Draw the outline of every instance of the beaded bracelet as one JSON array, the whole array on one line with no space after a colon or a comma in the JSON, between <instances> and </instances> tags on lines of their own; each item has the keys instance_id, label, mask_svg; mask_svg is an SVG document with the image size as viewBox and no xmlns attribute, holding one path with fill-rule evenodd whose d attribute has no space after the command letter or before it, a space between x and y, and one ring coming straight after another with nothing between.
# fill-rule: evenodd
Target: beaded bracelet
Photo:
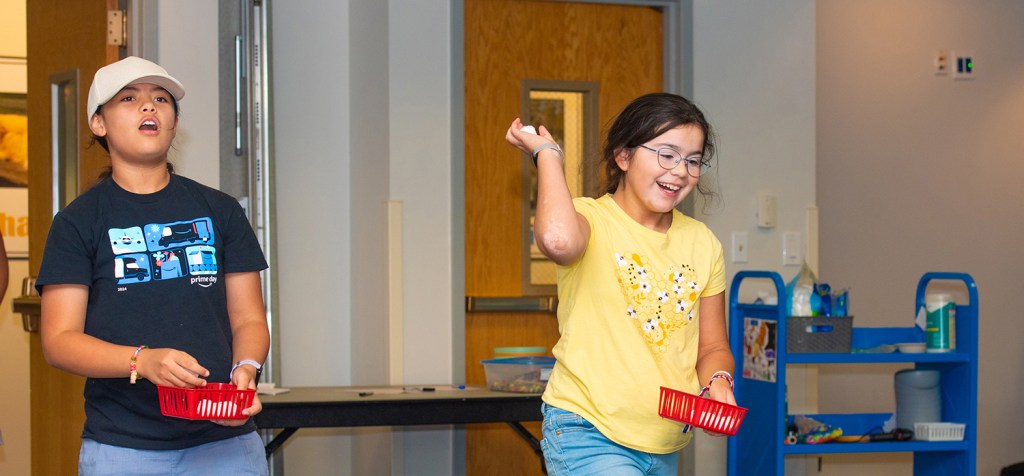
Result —
<instances>
[{"instance_id":1,"label":"beaded bracelet","mask_svg":"<svg viewBox=\"0 0 1024 476\"><path fill-rule=\"evenodd\" d=\"M137 348L136 348L130 361L130 384L135 384L137 380L138 376L137 367L137 357L142 350L149 347L145 345L141 345Z\"/></svg>"},{"instance_id":2,"label":"beaded bracelet","mask_svg":"<svg viewBox=\"0 0 1024 476\"><path fill-rule=\"evenodd\" d=\"M709 389L715 379L720 378L725 380L730 384L730 389L734 389L734 382L733 378L729 372L722 370L715 372L708 383Z\"/></svg>"}]
</instances>

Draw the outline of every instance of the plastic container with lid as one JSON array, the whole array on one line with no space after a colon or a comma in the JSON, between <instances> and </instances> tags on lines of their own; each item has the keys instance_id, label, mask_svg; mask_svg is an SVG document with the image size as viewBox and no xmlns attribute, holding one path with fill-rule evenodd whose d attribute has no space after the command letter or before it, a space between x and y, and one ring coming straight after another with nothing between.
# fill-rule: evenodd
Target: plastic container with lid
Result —
<instances>
[{"instance_id":1,"label":"plastic container with lid","mask_svg":"<svg viewBox=\"0 0 1024 476\"><path fill-rule=\"evenodd\" d=\"M488 388L493 391L520 393L542 393L545 389L551 372L555 363L555 359L551 357L533 356L502 358L481 361L484 366Z\"/></svg>"},{"instance_id":2,"label":"plastic container with lid","mask_svg":"<svg viewBox=\"0 0 1024 476\"><path fill-rule=\"evenodd\" d=\"M955 349L955 324L956 304L953 299L952 295L943 293L926 294L925 303L926 313L926 326L925 339L927 352L932 353L950 352Z\"/></svg>"},{"instance_id":3,"label":"plastic container with lid","mask_svg":"<svg viewBox=\"0 0 1024 476\"><path fill-rule=\"evenodd\" d=\"M523 357L534 356L545 356L547 351L546 347L494 347L494 357L497 358Z\"/></svg>"}]
</instances>

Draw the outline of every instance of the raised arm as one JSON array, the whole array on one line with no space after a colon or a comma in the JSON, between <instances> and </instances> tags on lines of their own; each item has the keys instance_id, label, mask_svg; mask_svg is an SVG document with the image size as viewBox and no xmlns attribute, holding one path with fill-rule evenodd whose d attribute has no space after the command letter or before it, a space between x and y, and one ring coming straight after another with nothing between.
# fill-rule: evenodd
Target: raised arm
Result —
<instances>
[{"instance_id":1,"label":"raised arm","mask_svg":"<svg viewBox=\"0 0 1024 476\"><path fill-rule=\"evenodd\" d=\"M589 239L590 227L586 219L575 210L564 173L564 157L559 149L546 148L539 151L537 159L538 179L538 190L534 229L535 240L541 252L551 260L561 265L569 265L575 263L584 253ZM537 135L521 131L522 123L518 117L513 122L506 135L506 139L512 145L529 154L545 144L555 144L554 140L546 128L541 125Z\"/></svg>"}]
</instances>

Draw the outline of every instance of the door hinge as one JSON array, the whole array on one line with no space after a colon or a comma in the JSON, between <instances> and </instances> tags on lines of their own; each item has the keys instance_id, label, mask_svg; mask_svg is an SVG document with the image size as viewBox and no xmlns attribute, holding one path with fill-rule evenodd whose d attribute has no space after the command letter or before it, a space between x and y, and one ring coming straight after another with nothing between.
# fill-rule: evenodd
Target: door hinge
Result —
<instances>
[{"instance_id":1,"label":"door hinge","mask_svg":"<svg viewBox=\"0 0 1024 476\"><path fill-rule=\"evenodd\" d=\"M107 45L114 46L126 47L127 31L127 15L125 10L109 10L107 13Z\"/></svg>"}]
</instances>

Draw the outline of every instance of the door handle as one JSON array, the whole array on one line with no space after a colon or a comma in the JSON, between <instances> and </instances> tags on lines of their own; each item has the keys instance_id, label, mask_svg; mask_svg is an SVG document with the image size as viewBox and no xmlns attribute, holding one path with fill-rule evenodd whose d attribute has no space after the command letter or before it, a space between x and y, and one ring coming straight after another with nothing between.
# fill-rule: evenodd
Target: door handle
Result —
<instances>
[{"instance_id":1,"label":"door handle","mask_svg":"<svg viewBox=\"0 0 1024 476\"><path fill-rule=\"evenodd\" d=\"M482 297L466 296L466 312L537 312L552 313L557 311L557 296L532 296L510 297Z\"/></svg>"},{"instance_id":2,"label":"door handle","mask_svg":"<svg viewBox=\"0 0 1024 476\"><path fill-rule=\"evenodd\" d=\"M14 312L22 314L22 319L24 332L35 333L39 332L41 310L41 298L35 287L35 277L24 277L22 283L22 294L14 299L13 306Z\"/></svg>"},{"instance_id":3,"label":"door handle","mask_svg":"<svg viewBox=\"0 0 1024 476\"><path fill-rule=\"evenodd\" d=\"M37 314L22 314L22 318L23 328L25 332L32 333L39 333L39 328L40 316Z\"/></svg>"}]
</instances>

